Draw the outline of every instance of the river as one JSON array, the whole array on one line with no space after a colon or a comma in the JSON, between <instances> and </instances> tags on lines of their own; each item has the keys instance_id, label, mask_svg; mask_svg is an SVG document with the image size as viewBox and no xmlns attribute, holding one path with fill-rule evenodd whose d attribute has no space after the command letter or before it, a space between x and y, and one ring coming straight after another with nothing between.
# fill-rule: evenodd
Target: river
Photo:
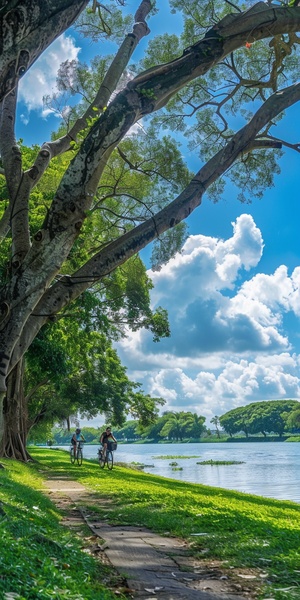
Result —
<instances>
[{"instance_id":1,"label":"river","mask_svg":"<svg viewBox=\"0 0 300 600\"><path fill-rule=\"evenodd\" d=\"M144 472L193 483L201 483L206 485L239 491L276 499L300 502L300 443L274 442L229 443L151 444L119 444L115 456L115 462L129 463L133 462L145 465ZM241 461L243 464L225 465L201 465L196 463L204 460L223 461ZM84 448L84 458L96 458L98 446L86 444ZM183 468L177 471L169 463L176 462L176 469ZM183 458L160 458L162 457L179 456Z\"/></svg>"}]
</instances>

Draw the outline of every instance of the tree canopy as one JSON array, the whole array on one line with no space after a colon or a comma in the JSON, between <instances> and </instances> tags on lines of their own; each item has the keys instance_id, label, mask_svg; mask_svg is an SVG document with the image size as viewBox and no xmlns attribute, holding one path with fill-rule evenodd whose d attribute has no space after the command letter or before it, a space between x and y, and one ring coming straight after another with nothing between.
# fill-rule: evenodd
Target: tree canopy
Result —
<instances>
[{"instance_id":1,"label":"tree canopy","mask_svg":"<svg viewBox=\"0 0 300 600\"><path fill-rule=\"evenodd\" d=\"M216 200L224 188L226 177L232 179L240 189L240 199L245 201L248 191L260 197L264 188L272 184L274 173L279 172L280 153L285 149L299 151L299 145L292 141L277 138L273 128L287 109L300 99L300 86L297 82L300 7L282 2L249 4L215 1L171 0L172 9L181 13L184 25L181 37L169 31L150 42L142 60L133 65L131 58L140 41L149 33L148 16L155 13L151 0L141 0L132 16L123 10L123 1L94 2L86 9L88 0L9 0L0 10L1 53L0 58L0 141L2 188L2 215L0 229L3 240L0 340L0 395L5 409L10 405L18 413L19 384L8 381L17 368L20 376L22 359L43 326L54 321L85 292L102 282L152 241L156 240L153 263L156 268L179 248L186 234L182 222L199 206L206 192ZM46 48L74 22L82 34L96 40L114 40L119 47L112 59L97 57L90 73L84 65L70 63L67 56L58 75L60 88L76 98L74 110L62 112L63 122L58 134L35 150L31 160L16 140L15 127L19 80ZM190 174L183 162L176 137L178 131L187 137L190 149L198 153L202 165L197 173ZM7 424L4 411L0 426L0 454L5 451L5 431ZM46 183L49 176L55 183L53 192ZM128 307L128 314L136 317L134 304ZM136 134L133 126L142 121L143 125ZM155 323L159 329L162 315L158 313Z\"/></svg>"},{"instance_id":2,"label":"tree canopy","mask_svg":"<svg viewBox=\"0 0 300 600\"><path fill-rule=\"evenodd\" d=\"M267 434L275 433L281 437L286 427L293 425L297 422L296 416L299 412L299 402L295 400L276 400L272 401L256 402L245 406L237 408L227 412L219 418L220 423L223 428L231 436L243 430L247 438L250 435L261 434L266 437ZM293 414L294 419L290 420Z\"/></svg>"}]
</instances>

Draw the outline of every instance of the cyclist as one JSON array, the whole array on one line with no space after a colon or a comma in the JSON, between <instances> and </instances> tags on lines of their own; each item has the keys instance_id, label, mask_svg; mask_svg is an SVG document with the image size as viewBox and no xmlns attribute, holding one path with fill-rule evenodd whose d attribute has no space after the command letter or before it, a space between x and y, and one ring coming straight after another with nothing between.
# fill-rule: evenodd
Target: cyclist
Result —
<instances>
[{"instance_id":1,"label":"cyclist","mask_svg":"<svg viewBox=\"0 0 300 600\"><path fill-rule=\"evenodd\" d=\"M99 441L102 446L102 450L104 454L104 456L106 455L106 451L110 442L115 442L117 441L113 435L110 427L106 427L105 431L100 435L100 437Z\"/></svg>"},{"instance_id":2,"label":"cyclist","mask_svg":"<svg viewBox=\"0 0 300 600\"><path fill-rule=\"evenodd\" d=\"M78 427L72 436L71 441L72 446L73 444L73 449L74 455L76 458L77 448L77 443L80 441L86 441L84 437L81 433L81 429L79 428Z\"/></svg>"}]
</instances>

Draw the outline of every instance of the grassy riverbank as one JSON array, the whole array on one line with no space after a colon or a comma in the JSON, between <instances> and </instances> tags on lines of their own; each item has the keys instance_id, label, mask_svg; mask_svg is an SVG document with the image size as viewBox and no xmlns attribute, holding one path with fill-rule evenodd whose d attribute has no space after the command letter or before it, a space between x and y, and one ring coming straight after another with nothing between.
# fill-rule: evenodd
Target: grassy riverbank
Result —
<instances>
[{"instance_id":1,"label":"grassy riverbank","mask_svg":"<svg viewBox=\"0 0 300 600\"><path fill-rule=\"evenodd\" d=\"M61 516L51 501L40 491L43 486L43 464L25 464L0 459L5 468L0 470L0 535L1 539L0 562L0 596L1 600L87 600L111 600L117 598L104 587L103 582L111 579L110 574L111 569L99 564L84 552L84 537L80 538L66 528L60 525Z\"/></svg>"},{"instance_id":2,"label":"grassy riverbank","mask_svg":"<svg viewBox=\"0 0 300 600\"><path fill-rule=\"evenodd\" d=\"M280 600L300 598L300 506L294 503L274 500L206 486L184 483L117 466L112 472L100 470L97 464L85 460L82 467L69 465L68 453L39 447L31 452L38 463L26 465L2 461L6 468L0 472L0 517L1 529L0 590L5 600L11 598L4 593L15 592L17 600L62 600L73 597L77 600L108 600L114 596L102 588L100 583L105 575L98 564L85 554L72 533L59 526L60 516L49 500L40 493L43 477L67 474L101 496L110 496L114 501L109 511L104 513L111 523L122 524L143 525L163 534L179 536L191 542L191 552L199 558L220 560L225 569L254 570L263 587L260 598ZM94 512L105 517L95 501Z\"/></svg>"}]
</instances>

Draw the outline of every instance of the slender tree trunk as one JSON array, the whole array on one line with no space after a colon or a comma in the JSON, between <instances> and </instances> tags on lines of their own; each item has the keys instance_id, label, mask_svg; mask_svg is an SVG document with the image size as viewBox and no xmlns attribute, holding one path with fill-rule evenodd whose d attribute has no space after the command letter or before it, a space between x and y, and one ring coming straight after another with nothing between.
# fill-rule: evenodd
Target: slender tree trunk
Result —
<instances>
[{"instance_id":1,"label":"slender tree trunk","mask_svg":"<svg viewBox=\"0 0 300 600\"><path fill-rule=\"evenodd\" d=\"M0 445L0 456L25 461L31 458L26 449L27 433L27 405L25 397L23 385L24 363L23 358L14 368L9 375L7 379L7 391L3 405L3 417L4 429Z\"/></svg>"}]
</instances>

